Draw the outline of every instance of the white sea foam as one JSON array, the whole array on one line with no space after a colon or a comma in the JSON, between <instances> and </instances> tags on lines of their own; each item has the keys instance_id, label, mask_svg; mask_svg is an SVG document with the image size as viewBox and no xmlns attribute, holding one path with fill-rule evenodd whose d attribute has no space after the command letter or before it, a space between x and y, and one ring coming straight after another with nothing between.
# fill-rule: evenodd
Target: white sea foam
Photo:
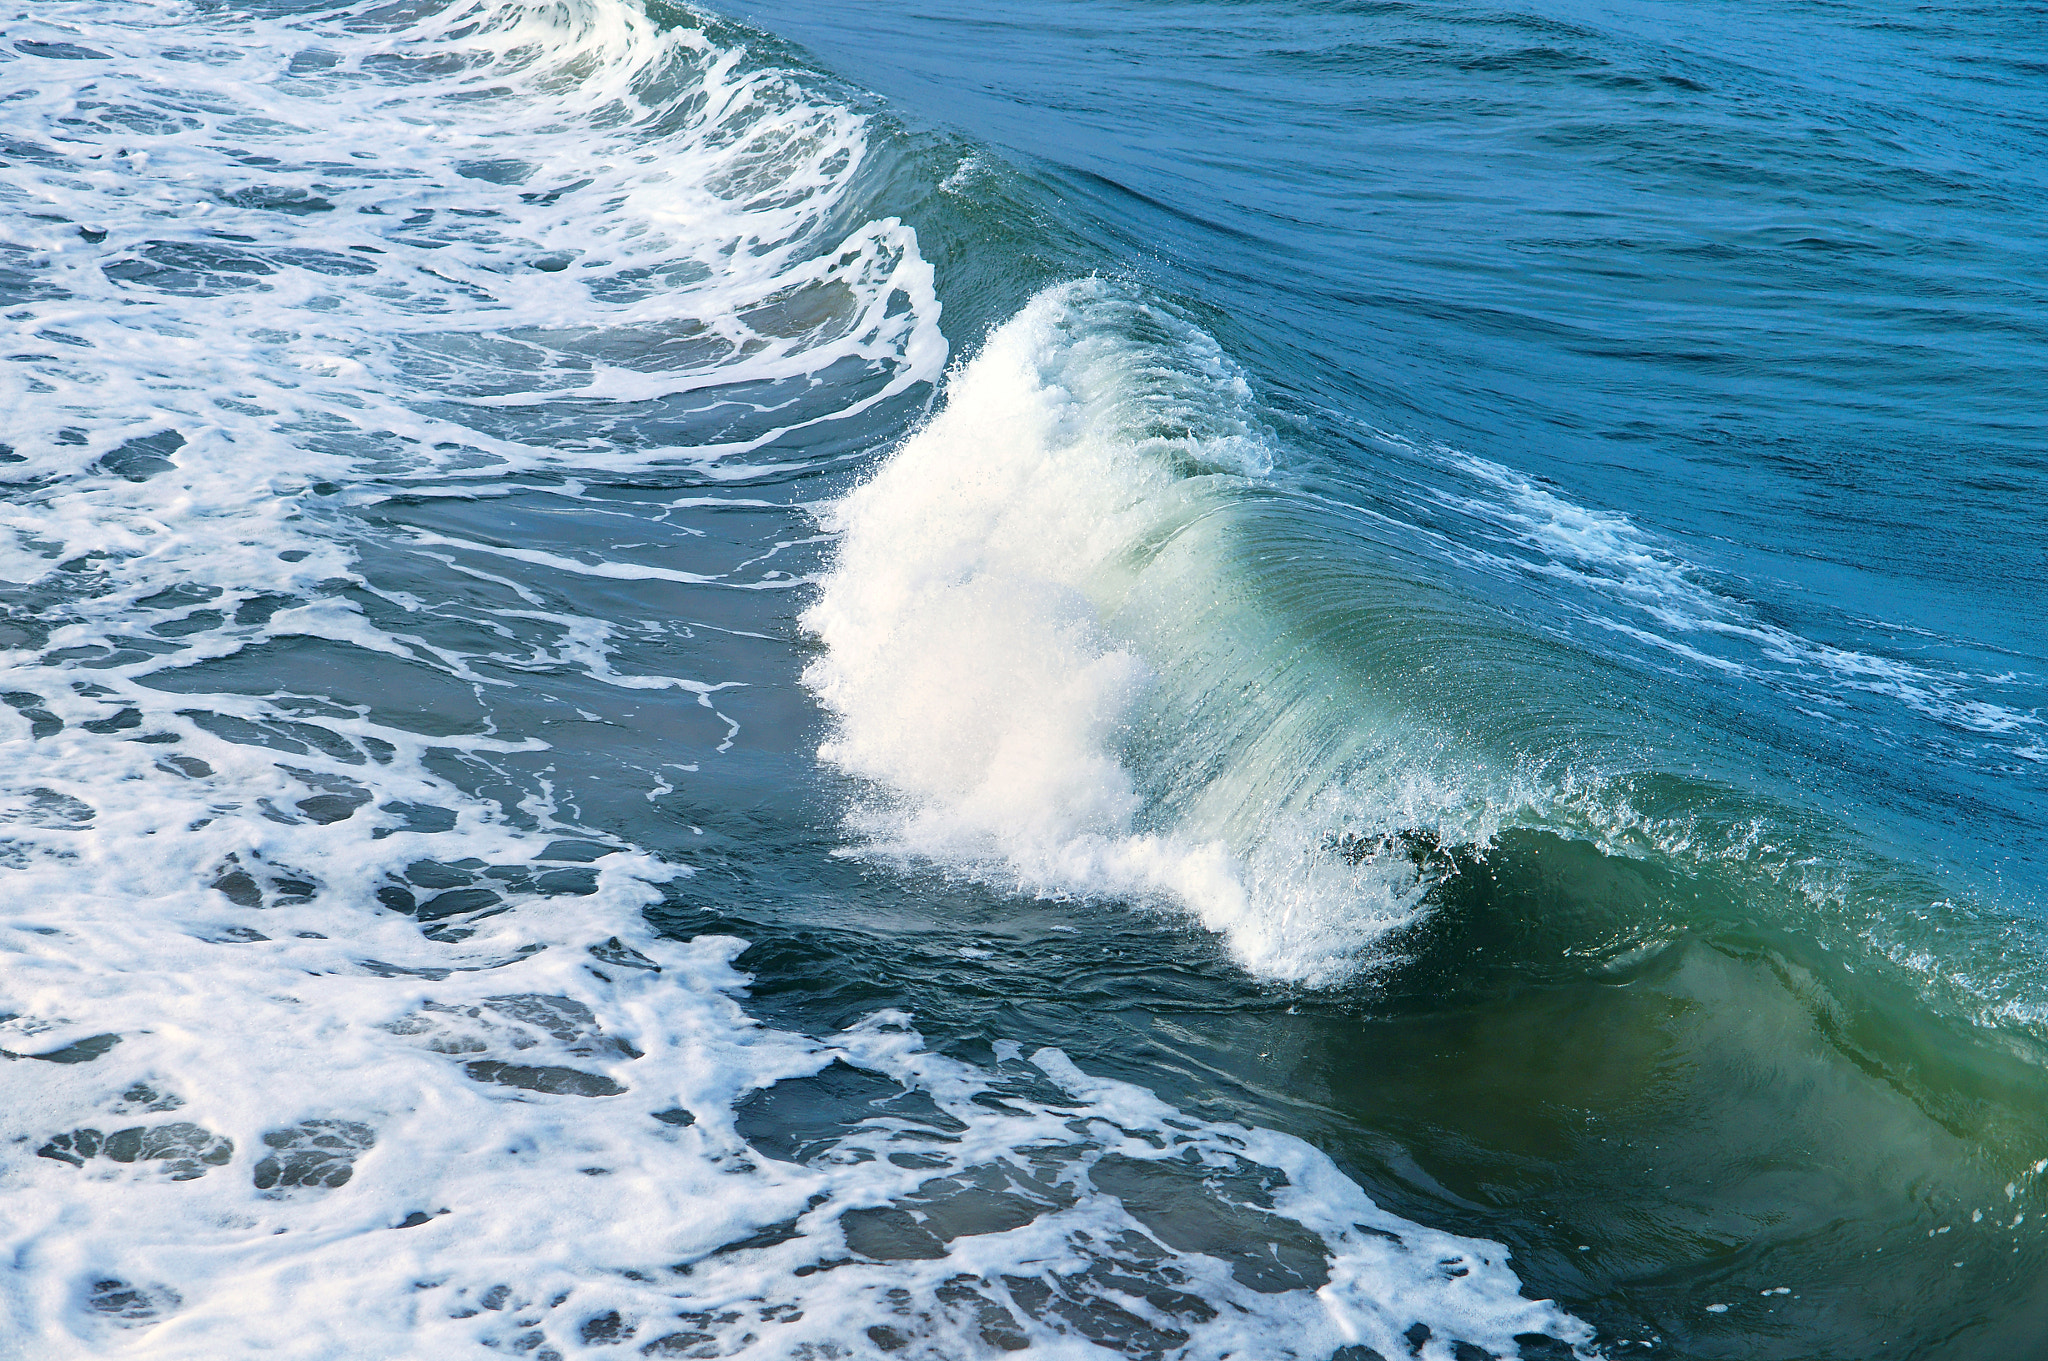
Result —
<instances>
[{"instance_id":1,"label":"white sea foam","mask_svg":"<svg viewBox=\"0 0 2048 1361\"><path fill-rule=\"evenodd\" d=\"M827 517L839 536L834 564L804 622L827 646L806 677L836 723L820 753L876 791L855 820L874 848L913 855L1044 893L1119 896L1179 905L1224 937L1244 965L1263 976L1331 984L1373 961L1391 933L1415 920L1425 884L1401 857L1346 861L1330 843L1343 828L1382 832L1435 822L1456 799L1440 788L1421 800L1394 797L1406 770L1372 781L1330 768L1303 771L1283 714L1257 711L1283 739L1196 730L1207 750L1145 750L1160 709L1204 702L1196 658L1182 675L1159 675L1149 648L1256 649L1257 608L1233 604L1226 511L1271 471L1269 439L1252 415L1245 381L1203 332L1097 279L1051 288L995 333L949 383L945 407ZM1222 756L1231 768L1167 796L1150 787ZM1373 726L1349 714L1354 741ZM1166 726L1200 729L1176 711Z\"/></svg>"},{"instance_id":2,"label":"white sea foam","mask_svg":"<svg viewBox=\"0 0 2048 1361\"><path fill-rule=\"evenodd\" d=\"M1088 1078L1053 1051L980 1069L927 1053L904 1017L884 1015L822 1041L758 1025L744 1013L734 939L661 939L641 911L682 870L582 825L548 780L542 737L498 730L487 701L529 676L567 674L633 697L677 690L712 713L736 680L667 673L628 647L637 625L565 609L559 582L641 583L643 589L787 588L770 552L724 574L374 524L356 513L404 495L437 501L510 495L509 475L600 473L677 464L711 480L843 454L832 432L937 378L944 356L929 268L904 224L858 211L868 124L680 14L666 27L615 0L232 6L58 0L13 13L0 59L0 288L6 289L0 561L9 629L0 724L0 1004L1 1357L590 1355L961 1356L1019 1344L1051 1356L1100 1355L1137 1336L1184 1356L1324 1355L1354 1341L1394 1356L1420 1321L1435 1359L1462 1340L1505 1355L1528 1330L1584 1342L1584 1326L1521 1294L1500 1249L1390 1217L1299 1140L1182 1118L1134 1087ZM1039 773L1129 875L1199 879L1201 849L1121 834L1113 761L1088 767L1108 794ZM376 669L480 697L476 722L454 733L324 690ZM1085 614L1048 596L1045 636L1087 672L1076 694L1112 703L1141 671L1094 641ZM1237 476L1256 473L1255 440L1226 432L1200 446ZM690 497L675 513L745 503Z\"/></svg>"}]
</instances>

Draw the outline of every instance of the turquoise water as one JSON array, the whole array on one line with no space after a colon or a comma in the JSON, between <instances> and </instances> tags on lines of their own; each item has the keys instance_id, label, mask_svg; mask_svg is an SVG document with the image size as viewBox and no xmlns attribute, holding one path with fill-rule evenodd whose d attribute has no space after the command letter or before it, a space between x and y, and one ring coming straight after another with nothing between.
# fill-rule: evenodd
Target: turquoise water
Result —
<instances>
[{"instance_id":1,"label":"turquoise water","mask_svg":"<svg viewBox=\"0 0 2048 1361\"><path fill-rule=\"evenodd\" d=\"M2047 71L2042 16L2023 7L1002 3L732 5L57 0L8 12L0 42L0 389L5 931L0 977L10 1355L858 1356L2008 1358L2048 1351L2048 993L2041 984L2048 820L2048 421Z\"/></svg>"}]
</instances>

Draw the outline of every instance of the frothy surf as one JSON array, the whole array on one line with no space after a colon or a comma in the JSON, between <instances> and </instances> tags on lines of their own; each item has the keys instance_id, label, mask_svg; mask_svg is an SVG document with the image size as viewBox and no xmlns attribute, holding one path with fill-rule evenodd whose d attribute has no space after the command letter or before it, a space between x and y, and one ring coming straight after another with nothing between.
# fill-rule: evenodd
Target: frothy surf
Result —
<instances>
[{"instance_id":1,"label":"frothy surf","mask_svg":"<svg viewBox=\"0 0 2048 1361\"><path fill-rule=\"evenodd\" d=\"M11 24L5 125L8 467L4 856L11 891L1 972L6 1281L0 1355L602 1355L625 1343L648 1355L1284 1354L1513 1352L1529 1333L1586 1344L1586 1327L1521 1293L1501 1249L1389 1216L1300 1140L1182 1116L1136 1088L1088 1077L1051 1049L978 1067L925 1051L909 1018L887 1013L820 1040L751 1021L731 938L662 939L641 912L684 869L622 842L552 794L543 738L499 729L491 699L563 675L621 691L680 690L711 710L730 680L629 666L621 621L568 611L545 577L783 590L771 548L742 570L694 572L423 529L369 510L543 489L577 507L581 475L667 468L703 484L847 456L859 416L926 391L945 359L929 271L908 228L859 201L869 124L690 16L610 2L398 6L40 5ZM1111 748L1146 679L1138 654L1111 642L1091 595L1202 515L1204 484L1260 477L1264 446L1228 364L1157 313L1174 365L1087 334L1091 284L1039 302L995 341L915 447L942 457L951 430L1010 455L940 512L974 514L985 550L1047 565L1005 585L934 544L933 580L853 587L892 472L847 503L842 563L812 619L835 643L818 683L844 724L834 759L895 783L897 836L995 854L1029 877L1176 892L1226 924L1258 900L1254 879L1214 835L1149 826ZM893 620L944 722L921 746L849 630ZM946 657L914 645L916 629L985 612L1002 626ZM478 698L466 728L406 708L407 687ZM945 669L989 647L991 665L948 694ZM1385 921L1413 907L1389 880Z\"/></svg>"}]
</instances>

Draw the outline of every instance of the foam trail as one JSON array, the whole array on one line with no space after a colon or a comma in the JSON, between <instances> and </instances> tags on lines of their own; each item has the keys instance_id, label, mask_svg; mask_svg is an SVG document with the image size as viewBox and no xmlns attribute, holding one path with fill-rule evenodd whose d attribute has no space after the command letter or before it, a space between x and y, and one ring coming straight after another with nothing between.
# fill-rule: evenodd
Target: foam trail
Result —
<instances>
[{"instance_id":1,"label":"foam trail","mask_svg":"<svg viewBox=\"0 0 2048 1361\"><path fill-rule=\"evenodd\" d=\"M2007 739L2017 755L2048 726L2037 712L1983 697L1993 687L2016 685L2017 675L1980 675L1826 644L1757 618L1754 609L1703 584L1704 573L1646 535L1626 516L1579 507L1511 469L1470 455L1438 451L1457 469L1501 499L1495 502L1440 491L1446 502L1504 528L1516 544L1538 555L1532 560L1485 555L1492 564L1578 585L1640 613L1644 624L1593 614L1594 622L1727 675L1775 685L1811 702L1823 702L1827 688L1889 699L1949 729L1983 739ZM1732 657L1702 650L1734 644Z\"/></svg>"}]
</instances>

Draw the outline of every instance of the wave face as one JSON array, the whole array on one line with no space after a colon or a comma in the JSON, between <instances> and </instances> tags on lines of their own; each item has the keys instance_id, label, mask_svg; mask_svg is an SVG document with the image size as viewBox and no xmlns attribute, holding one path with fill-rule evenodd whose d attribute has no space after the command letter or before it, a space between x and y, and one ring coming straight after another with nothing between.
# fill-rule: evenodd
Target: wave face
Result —
<instances>
[{"instance_id":1,"label":"wave face","mask_svg":"<svg viewBox=\"0 0 2048 1361\"><path fill-rule=\"evenodd\" d=\"M946 362L932 265L876 192L909 154L851 101L694 13L618 3L43 4L8 27L3 200L5 685L0 850L10 889L0 970L7 1277L0 1356L63 1356L676 1355L1148 1355L1515 1354L1518 1337L1587 1344L1586 1325L1522 1294L1502 1247L1385 1212L1308 1142L1225 1118L1192 1118L1134 1084L1088 1075L1056 1048L1004 1039L972 1061L927 1048L908 1015L884 1006L820 1034L763 1024L747 1010L739 938L657 925L728 830L709 803L789 778L772 726L782 602L805 581L810 485L918 416ZM845 557L812 618L836 638L895 608L908 634L983 609L1007 678L938 640L900 654L950 716L921 738L856 640L818 672L846 723L834 759L906 789L901 838L999 852L1033 879L1181 892L1240 914L1248 891L1197 823L1151 830L1110 746L1143 701L1142 669L1089 620L1086 592L1198 507L1201 481L1256 479L1265 447L1222 356L1186 375L1117 330L1152 324L1171 348L1194 333L1085 285L1034 305L982 359L914 449L964 432L1063 470L1070 501L1020 483L1069 562L972 489L935 512L981 515L984 557L935 536L888 581L852 588L869 518L890 519L885 480L848 502ZM1025 728L976 706L1044 705ZM953 595L918 572L966 574Z\"/></svg>"},{"instance_id":2,"label":"wave face","mask_svg":"<svg viewBox=\"0 0 2048 1361\"><path fill-rule=\"evenodd\" d=\"M1925 873L1886 855L1842 821L1814 814L1760 784L1603 767L1606 753L1557 747L1582 733L1570 691L1543 674L1564 659L1500 638L1476 605L1373 567L1346 520L1360 517L1289 467L1241 372L1201 328L1124 287L1093 279L1044 290L950 377L943 409L825 515L834 561L802 623L826 648L805 677L834 723L819 755L864 783L849 824L873 854L926 863L1022 893L1149 902L1221 934L1239 965L1269 981L1329 988L1398 968L1433 912L1432 895L1508 830L1541 831L1692 878L1711 899L1852 949L1874 946L1978 1020L2031 1019L2038 1004L2032 982L2000 958L2015 937L1997 931L1950 941L1938 966L1896 920L1901 901L1944 891ZM1576 506L1508 469L1455 450L1434 450L1443 479L1417 493L1469 522L1459 539L1408 526L1436 553L1465 567L1569 586L1572 614L1732 680L1763 686L1844 687L2014 743L2032 742L2033 715L1962 695L1930 669L1817 643L1755 617L1623 517ZM1610 924L1622 939L1643 940L1671 924L1628 910Z\"/></svg>"}]
</instances>

